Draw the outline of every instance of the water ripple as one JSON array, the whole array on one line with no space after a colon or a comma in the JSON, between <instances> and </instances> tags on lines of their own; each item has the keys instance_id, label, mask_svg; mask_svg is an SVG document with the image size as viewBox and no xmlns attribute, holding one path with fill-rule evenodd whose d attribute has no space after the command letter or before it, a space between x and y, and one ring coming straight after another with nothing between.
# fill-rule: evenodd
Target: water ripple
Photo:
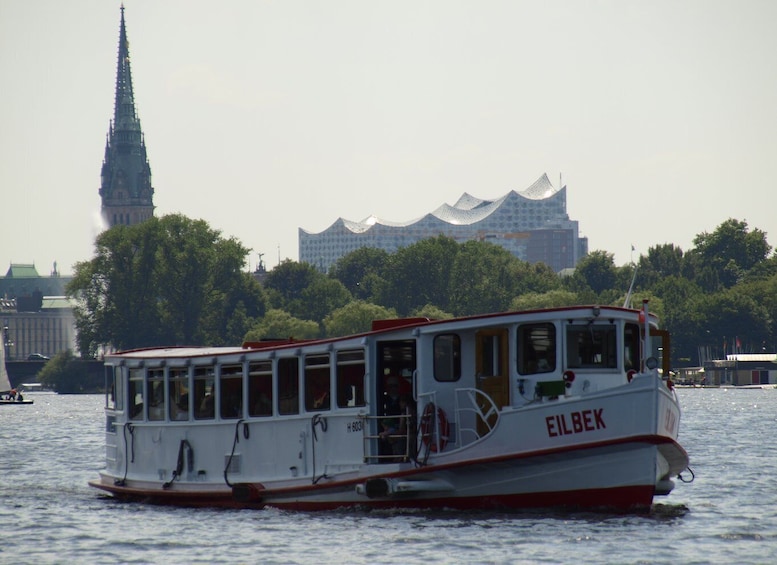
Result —
<instances>
[{"instance_id":1,"label":"water ripple","mask_svg":"<svg viewBox=\"0 0 777 565\"><path fill-rule=\"evenodd\" d=\"M619 515L592 513L419 511L415 510L338 511L323 513L197 509L181 509L115 501L89 488L85 482L96 477L104 455L102 397L39 395L29 410L0 410L0 517L6 542L0 545L0 560L4 563L232 563L354 563L657 563L777 563L777 493L772 478L777 475L776 438L773 430L777 408L777 391L679 390L683 411L681 439L688 452L697 478L690 485L679 482L673 494L658 500L647 515Z\"/></svg>"}]
</instances>

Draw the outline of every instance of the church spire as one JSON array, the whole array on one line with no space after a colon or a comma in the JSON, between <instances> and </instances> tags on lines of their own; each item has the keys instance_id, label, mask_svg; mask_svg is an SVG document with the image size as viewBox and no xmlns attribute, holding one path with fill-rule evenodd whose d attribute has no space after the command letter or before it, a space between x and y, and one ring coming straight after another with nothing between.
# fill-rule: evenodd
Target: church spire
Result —
<instances>
[{"instance_id":1,"label":"church spire","mask_svg":"<svg viewBox=\"0 0 777 565\"><path fill-rule=\"evenodd\" d=\"M114 113L113 119L109 127L102 168L100 193L102 200L102 215L107 226L122 224L129 225L139 223L153 216L153 196L154 190L151 183L151 172L147 157L144 138L135 106L130 64L129 43L127 37L123 4L121 12Z\"/></svg>"},{"instance_id":2,"label":"church spire","mask_svg":"<svg viewBox=\"0 0 777 565\"><path fill-rule=\"evenodd\" d=\"M130 63L129 50L124 14L124 7L122 4L121 9L120 31L118 57L114 114L114 124L120 124L130 122L137 122L137 118L135 112Z\"/></svg>"}]
</instances>

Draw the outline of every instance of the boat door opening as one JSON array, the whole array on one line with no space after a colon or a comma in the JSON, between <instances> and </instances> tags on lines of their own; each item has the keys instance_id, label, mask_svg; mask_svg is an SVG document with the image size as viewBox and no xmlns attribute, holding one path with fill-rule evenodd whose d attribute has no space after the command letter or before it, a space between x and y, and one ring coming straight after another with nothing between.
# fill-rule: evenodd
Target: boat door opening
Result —
<instances>
[{"instance_id":1,"label":"boat door opening","mask_svg":"<svg viewBox=\"0 0 777 565\"><path fill-rule=\"evenodd\" d=\"M373 435L383 432L390 432L389 441L382 440L378 442L378 453L383 462L391 459L391 455L397 455L396 449L392 444L398 440L394 436L399 429L401 408L400 403L400 397L415 399L417 389L414 380L416 373L416 340L407 340L379 342L377 346L378 350L378 361L376 385L377 404L379 417L376 428L372 431Z\"/></svg>"},{"instance_id":2,"label":"boat door opening","mask_svg":"<svg viewBox=\"0 0 777 565\"><path fill-rule=\"evenodd\" d=\"M508 336L507 328L498 328L479 331L476 335L476 383L479 390L490 396L496 406L500 409L509 403ZM488 422L478 421L478 433L483 436L496 422L497 414L492 414ZM479 398L478 403L483 403L480 408L483 414L487 413L490 407L485 399Z\"/></svg>"}]
</instances>

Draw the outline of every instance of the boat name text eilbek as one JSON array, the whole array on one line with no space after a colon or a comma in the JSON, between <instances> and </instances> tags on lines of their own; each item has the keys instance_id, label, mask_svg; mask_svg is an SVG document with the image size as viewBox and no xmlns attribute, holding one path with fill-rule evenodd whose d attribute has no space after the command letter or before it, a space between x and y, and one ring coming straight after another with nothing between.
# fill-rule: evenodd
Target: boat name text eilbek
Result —
<instances>
[{"instance_id":1,"label":"boat name text eilbek","mask_svg":"<svg viewBox=\"0 0 777 565\"><path fill-rule=\"evenodd\" d=\"M546 423L549 437L555 437L592 431L607 428L602 416L603 408L589 410L584 410L580 412L572 412L568 414L560 414L546 417Z\"/></svg>"}]
</instances>

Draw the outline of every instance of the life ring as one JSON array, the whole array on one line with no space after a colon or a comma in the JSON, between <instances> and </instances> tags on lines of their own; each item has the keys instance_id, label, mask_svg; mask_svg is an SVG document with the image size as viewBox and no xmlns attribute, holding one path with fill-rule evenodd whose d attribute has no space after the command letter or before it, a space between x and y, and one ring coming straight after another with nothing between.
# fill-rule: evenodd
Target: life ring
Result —
<instances>
[{"instance_id":1,"label":"life ring","mask_svg":"<svg viewBox=\"0 0 777 565\"><path fill-rule=\"evenodd\" d=\"M439 407L435 407L434 403L430 402L425 406L421 421L421 434L422 442L429 447L432 452L438 452L438 444L440 451L444 450L449 440L450 428L445 411ZM437 429L435 425L436 421L439 426L439 441L436 440L435 434Z\"/></svg>"}]
</instances>

